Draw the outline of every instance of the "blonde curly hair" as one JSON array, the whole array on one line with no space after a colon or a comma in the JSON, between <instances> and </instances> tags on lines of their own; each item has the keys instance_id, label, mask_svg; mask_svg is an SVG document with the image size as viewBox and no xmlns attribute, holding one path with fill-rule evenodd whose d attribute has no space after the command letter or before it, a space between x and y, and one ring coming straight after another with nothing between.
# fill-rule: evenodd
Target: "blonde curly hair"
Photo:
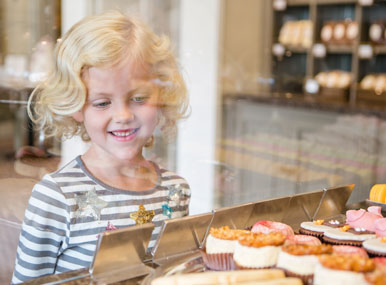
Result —
<instances>
[{"instance_id":1,"label":"blonde curly hair","mask_svg":"<svg viewBox=\"0 0 386 285\"><path fill-rule=\"evenodd\" d=\"M186 87L172 52L169 39L165 36L159 37L152 32L146 25L135 19L131 19L117 11L111 11L98 15L86 17L71 28L58 43L55 49L55 65L51 76L34 90L29 99L28 108L28 114L38 130L43 130L47 137L54 136L60 138L69 138L75 135L80 135L85 142L90 140L82 123L77 122L72 115L82 109L87 97L87 90L81 76L89 67L112 67L127 58L147 64L151 67L151 71L159 90L159 107L161 111L160 126L165 138L169 139L174 137L176 132L176 125L178 120L186 117L189 106Z\"/></svg>"}]
</instances>

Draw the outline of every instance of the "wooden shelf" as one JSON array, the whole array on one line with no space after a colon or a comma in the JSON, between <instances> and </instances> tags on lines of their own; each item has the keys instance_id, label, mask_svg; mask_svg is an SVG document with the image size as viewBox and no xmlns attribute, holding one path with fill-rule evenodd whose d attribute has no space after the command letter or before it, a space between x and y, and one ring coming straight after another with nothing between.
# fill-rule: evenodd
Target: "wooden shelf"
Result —
<instances>
[{"instance_id":1,"label":"wooden shelf","mask_svg":"<svg viewBox=\"0 0 386 285\"><path fill-rule=\"evenodd\" d=\"M373 49L374 49L374 53L375 55L382 54L386 54L386 45L380 45L378 46L374 46Z\"/></svg>"},{"instance_id":2,"label":"wooden shelf","mask_svg":"<svg viewBox=\"0 0 386 285\"><path fill-rule=\"evenodd\" d=\"M331 5L348 4L355 4L359 1L357 0L314 0L317 5Z\"/></svg>"},{"instance_id":3,"label":"wooden shelf","mask_svg":"<svg viewBox=\"0 0 386 285\"><path fill-rule=\"evenodd\" d=\"M284 47L287 57L283 57L280 62L275 62L272 68L274 75L282 79L282 85L272 91L278 91L286 93L291 92L297 92L303 88L303 83L289 83L283 79L296 75L306 81L305 79L315 78L316 75L322 71L342 70L350 72L352 78L352 82L347 92L347 100L350 105L354 106L362 101L369 101L373 100L382 103L386 108L386 96L373 96L363 93L359 94L355 84L367 74L378 73L384 70L383 67L386 61L382 55L386 55L386 44L374 45L368 41L369 36L368 33L370 22L379 18L386 19L386 16L379 16L385 14L386 9L386 5L375 5L381 1L374 1L374 6L363 6L359 0L287 0L287 7L296 6L295 8L281 11L278 13L273 13L273 19L274 23L272 33L275 41L280 33L280 29L285 22L289 19L296 21L307 19L313 22L313 29L312 48L290 47ZM322 43L320 37L321 29L328 21L335 22L343 21L348 18L358 23L359 35L355 40L349 42L335 43ZM373 59L378 55L379 60L368 61L367 59ZM293 57L289 56L291 52L295 55Z\"/></svg>"},{"instance_id":4,"label":"wooden shelf","mask_svg":"<svg viewBox=\"0 0 386 285\"><path fill-rule=\"evenodd\" d=\"M326 45L327 51L327 53L353 53L354 51L354 49L352 45L351 46L347 45Z\"/></svg>"}]
</instances>

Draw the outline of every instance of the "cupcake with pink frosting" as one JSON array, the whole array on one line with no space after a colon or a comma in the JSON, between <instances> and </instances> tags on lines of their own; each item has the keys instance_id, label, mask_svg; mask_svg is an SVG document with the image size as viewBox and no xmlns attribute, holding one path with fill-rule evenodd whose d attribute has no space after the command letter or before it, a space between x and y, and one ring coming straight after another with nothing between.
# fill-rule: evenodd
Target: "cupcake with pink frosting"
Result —
<instances>
[{"instance_id":1,"label":"cupcake with pink frosting","mask_svg":"<svg viewBox=\"0 0 386 285\"><path fill-rule=\"evenodd\" d=\"M263 221L259 221L254 224L251 230L254 233L260 233L267 234L277 232L279 232L287 236L294 235L294 232L292 228L288 225L283 223L271 221L261 220Z\"/></svg>"}]
</instances>

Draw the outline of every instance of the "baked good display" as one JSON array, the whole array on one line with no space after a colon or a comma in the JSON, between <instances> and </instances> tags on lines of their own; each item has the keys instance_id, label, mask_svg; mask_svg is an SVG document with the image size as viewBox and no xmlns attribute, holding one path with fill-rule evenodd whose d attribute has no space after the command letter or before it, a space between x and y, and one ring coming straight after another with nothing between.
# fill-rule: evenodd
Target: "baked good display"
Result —
<instances>
[{"instance_id":1,"label":"baked good display","mask_svg":"<svg viewBox=\"0 0 386 285\"><path fill-rule=\"evenodd\" d=\"M369 35L370 41L374 44L384 44L386 41L386 28L385 30L386 22L381 20L380 20L372 23L369 28Z\"/></svg>"},{"instance_id":2,"label":"baked good display","mask_svg":"<svg viewBox=\"0 0 386 285\"><path fill-rule=\"evenodd\" d=\"M280 30L279 35L279 43L285 46L292 47L298 47L309 48L312 44L312 21L306 20L299 20L297 21L288 21L284 23Z\"/></svg>"},{"instance_id":3,"label":"baked good display","mask_svg":"<svg viewBox=\"0 0 386 285\"><path fill-rule=\"evenodd\" d=\"M314 284L323 285L325 284L330 285L332 284L337 285L342 284L346 285L348 284L352 285L361 284L368 284L365 279L365 273L369 273L375 270L375 264L370 258L362 257L358 255L348 256L350 255L340 255L332 254L330 255L321 255L319 258L319 264L315 267L314 278Z\"/></svg>"},{"instance_id":4,"label":"baked good display","mask_svg":"<svg viewBox=\"0 0 386 285\"><path fill-rule=\"evenodd\" d=\"M233 256L235 268L241 269L245 269L268 268L275 266L277 261L277 257L281 247L284 243L287 236L279 232L273 232L266 234L260 233L256 233L244 234L240 236L235 248Z\"/></svg>"},{"instance_id":5,"label":"baked good display","mask_svg":"<svg viewBox=\"0 0 386 285\"><path fill-rule=\"evenodd\" d=\"M320 35L321 41L327 45L336 44L340 45L342 44L346 45L351 44L357 39L359 32L359 26L356 21L348 20L340 20L338 21L329 21L324 24L321 29Z\"/></svg>"},{"instance_id":6,"label":"baked good display","mask_svg":"<svg viewBox=\"0 0 386 285\"><path fill-rule=\"evenodd\" d=\"M301 234L314 236L320 238L323 236L325 231L330 229L333 228L339 228L345 225L345 223L343 223L335 219L325 220L321 219L310 222L301 222L299 231Z\"/></svg>"},{"instance_id":7,"label":"baked good display","mask_svg":"<svg viewBox=\"0 0 386 285\"><path fill-rule=\"evenodd\" d=\"M277 267L282 269L285 271L287 276L296 277L301 278L304 284L309 284L312 282L314 271L316 266L319 262L318 256L322 254L331 254L333 251L331 245L318 245L296 244L286 245L282 246L278 256Z\"/></svg>"},{"instance_id":8,"label":"baked good display","mask_svg":"<svg viewBox=\"0 0 386 285\"><path fill-rule=\"evenodd\" d=\"M242 233L243 234L249 233L249 231L243 230L231 229L227 226L217 228L211 228L208 236L206 240L205 247L201 252L201 253L205 266L213 270L229 270L233 269L233 253L239 237Z\"/></svg>"},{"instance_id":9,"label":"baked good display","mask_svg":"<svg viewBox=\"0 0 386 285\"><path fill-rule=\"evenodd\" d=\"M369 74L363 77L363 78L359 84L359 87L364 90L376 92L374 93L379 94L386 92L386 74L382 73L378 73L380 74ZM377 200L381 200L380 198L383 197L382 201L384 201L385 201L386 197L384 194L379 194L384 191L386 190L379 190L378 186L382 188L384 184L377 184L372 187L375 187L374 191L370 191L370 200L377 201ZM378 192L378 194L374 196L375 195L371 193ZM378 199L377 195L380 195ZM384 203L386 202L381 202Z\"/></svg>"},{"instance_id":10,"label":"baked good display","mask_svg":"<svg viewBox=\"0 0 386 285\"><path fill-rule=\"evenodd\" d=\"M345 89L349 88L350 85L352 80L352 76L350 72L348 72L340 70L333 70L331 71L326 71L328 72L323 71L316 74L315 79L321 87L326 88L332 88Z\"/></svg>"},{"instance_id":11,"label":"baked good display","mask_svg":"<svg viewBox=\"0 0 386 285\"><path fill-rule=\"evenodd\" d=\"M263 220L264 221L259 221L255 223L252 227L251 232L258 233L262 233L267 234L273 232L280 232L287 236L294 235L294 231L293 230L290 226L283 223Z\"/></svg>"}]
</instances>

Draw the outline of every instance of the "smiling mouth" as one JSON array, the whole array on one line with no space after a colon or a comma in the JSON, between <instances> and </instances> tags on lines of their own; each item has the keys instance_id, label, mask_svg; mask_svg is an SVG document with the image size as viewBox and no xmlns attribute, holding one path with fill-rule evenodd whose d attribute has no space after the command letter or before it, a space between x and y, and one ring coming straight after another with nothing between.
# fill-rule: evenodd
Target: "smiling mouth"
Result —
<instances>
[{"instance_id":1,"label":"smiling mouth","mask_svg":"<svg viewBox=\"0 0 386 285\"><path fill-rule=\"evenodd\" d=\"M115 136L120 137L127 137L135 133L140 129L138 128L129 130L121 131L113 131L108 133L110 133Z\"/></svg>"}]
</instances>

